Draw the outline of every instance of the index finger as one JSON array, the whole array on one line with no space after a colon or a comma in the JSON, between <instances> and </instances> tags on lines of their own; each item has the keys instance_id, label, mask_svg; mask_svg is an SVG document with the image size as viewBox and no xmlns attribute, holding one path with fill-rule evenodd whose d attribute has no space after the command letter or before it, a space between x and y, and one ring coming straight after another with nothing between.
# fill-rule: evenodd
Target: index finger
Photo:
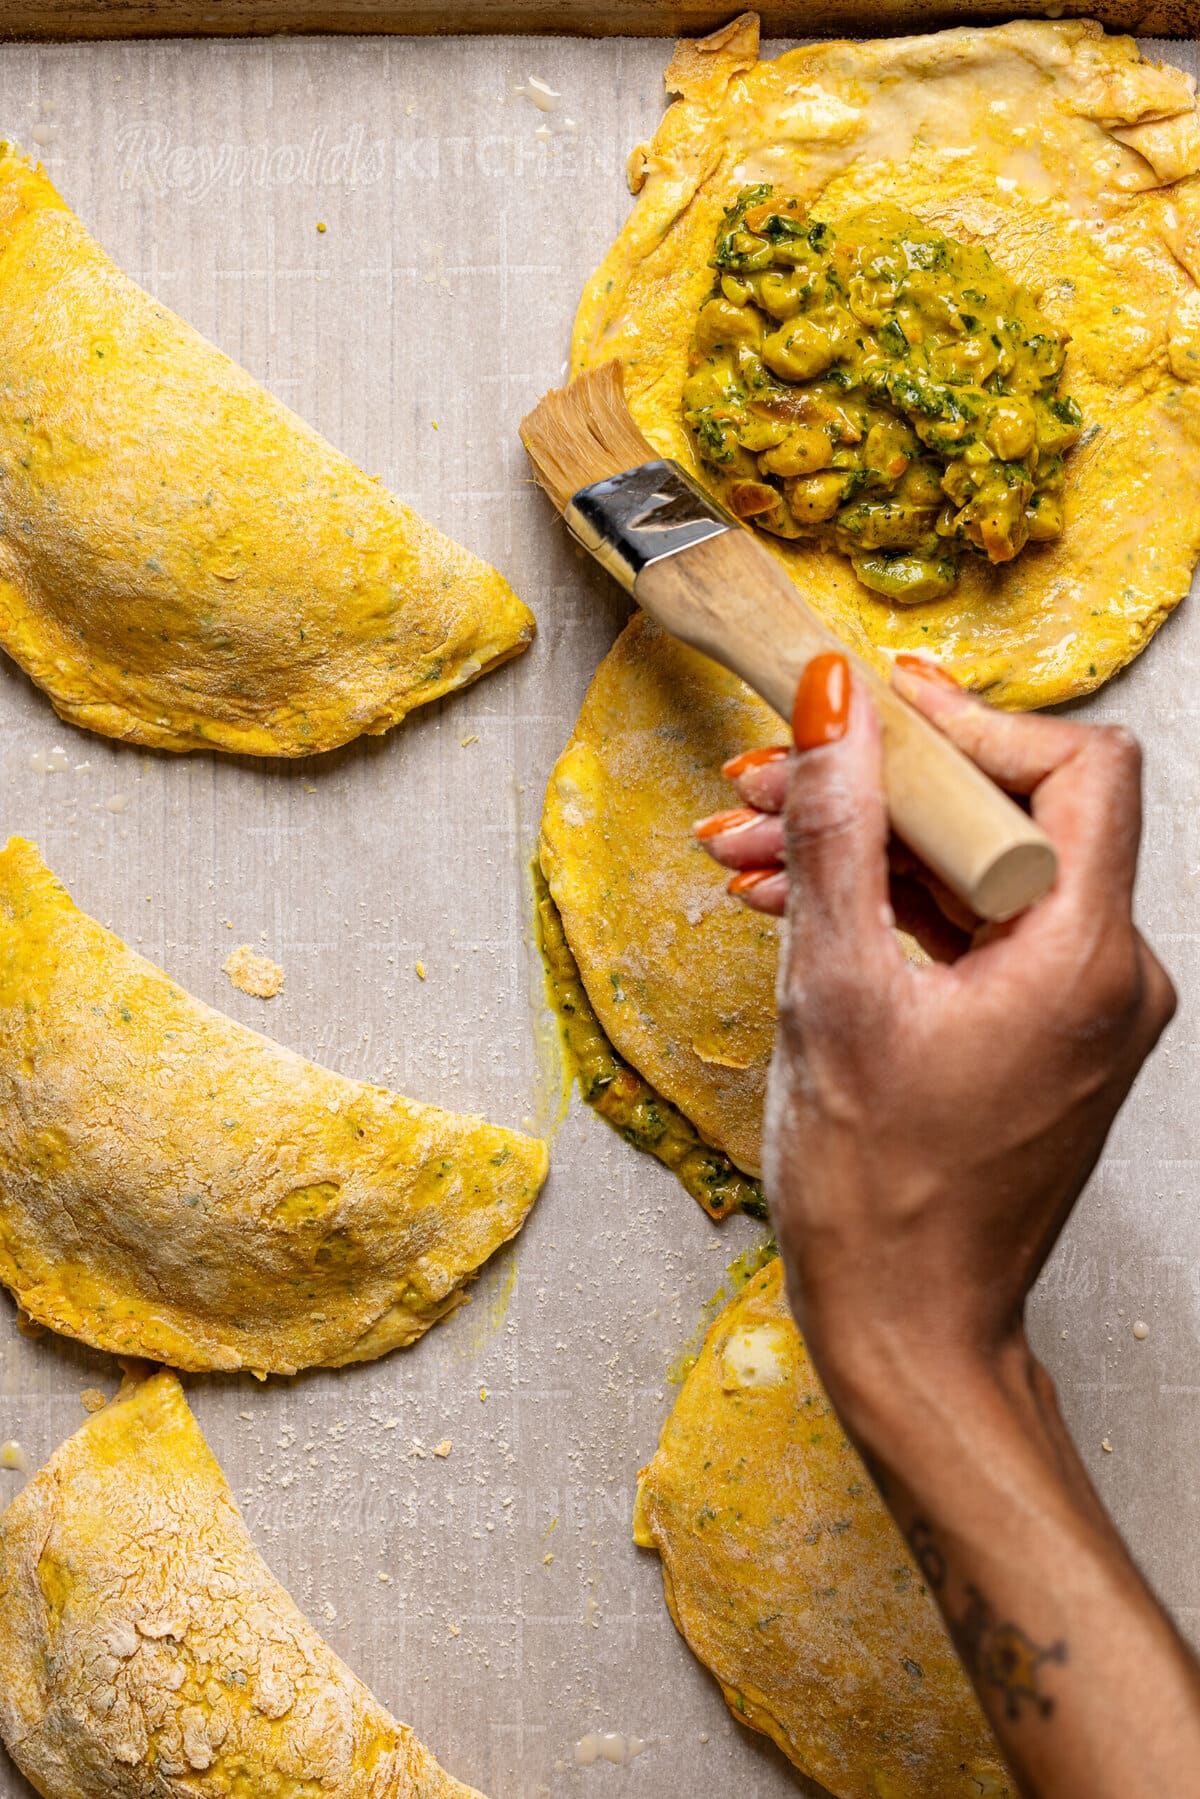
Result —
<instances>
[{"instance_id":1,"label":"index finger","mask_svg":"<svg viewBox=\"0 0 1200 1799\"><path fill-rule=\"evenodd\" d=\"M1051 894L1027 918L1078 908L1130 915L1141 830L1141 754L1135 739L1121 727L1093 726L1031 714L1002 713L944 679L916 672L911 665L896 667L892 678L896 688L1000 785L1030 797L1032 814L1054 843L1060 859L1059 877Z\"/></svg>"}]
</instances>

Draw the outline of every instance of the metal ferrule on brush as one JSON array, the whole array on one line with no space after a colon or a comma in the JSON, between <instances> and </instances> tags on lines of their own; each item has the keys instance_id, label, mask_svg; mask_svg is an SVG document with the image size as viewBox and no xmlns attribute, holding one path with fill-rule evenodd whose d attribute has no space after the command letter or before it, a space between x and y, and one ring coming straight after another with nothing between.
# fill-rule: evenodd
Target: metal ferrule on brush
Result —
<instances>
[{"instance_id":1,"label":"metal ferrule on brush","mask_svg":"<svg viewBox=\"0 0 1200 1799\"><path fill-rule=\"evenodd\" d=\"M740 526L671 460L655 460L584 487L574 494L563 515L573 535L631 594L641 571L650 564L675 555L707 539Z\"/></svg>"}]
</instances>

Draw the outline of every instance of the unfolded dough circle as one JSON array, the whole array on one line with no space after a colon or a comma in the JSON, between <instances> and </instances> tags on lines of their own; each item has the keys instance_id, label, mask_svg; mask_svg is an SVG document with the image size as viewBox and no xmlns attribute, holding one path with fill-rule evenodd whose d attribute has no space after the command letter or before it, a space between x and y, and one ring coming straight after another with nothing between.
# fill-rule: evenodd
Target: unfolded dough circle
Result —
<instances>
[{"instance_id":1,"label":"unfolded dough circle","mask_svg":"<svg viewBox=\"0 0 1200 1799\"><path fill-rule=\"evenodd\" d=\"M735 1718L773 1738L795 1765L843 1799L1017 1799L1013 1785L939 1615L901 1535L821 1387L787 1306L781 1262L775 1257L716 1318L664 1428L657 1453L640 1477L634 1524L636 1542L660 1553L668 1608L688 1645L717 1678Z\"/></svg>"},{"instance_id":2,"label":"unfolded dough circle","mask_svg":"<svg viewBox=\"0 0 1200 1799\"><path fill-rule=\"evenodd\" d=\"M0 1517L0 1734L17 1766L47 1799L293 1799L319 1791L323 1799L482 1799L444 1771L407 1726L397 1723L313 1630L254 1549L230 1490L173 1376L160 1373L126 1390L67 1441Z\"/></svg>"},{"instance_id":3,"label":"unfolded dough circle","mask_svg":"<svg viewBox=\"0 0 1200 1799\"><path fill-rule=\"evenodd\" d=\"M465 1298L465 1286L488 1258L520 1229L548 1170L545 1143L327 1071L200 1003L75 906L31 843L14 837L0 854L0 1277L33 1320L102 1349L188 1368L286 1373L371 1359L415 1339Z\"/></svg>"},{"instance_id":4,"label":"unfolded dough circle","mask_svg":"<svg viewBox=\"0 0 1200 1799\"><path fill-rule=\"evenodd\" d=\"M0 143L0 646L44 689L63 719L110 736L182 752L205 746L266 756L302 756L388 729L413 709L467 683L525 647L533 635L533 617L497 572L426 524L116 267L38 169Z\"/></svg>"},{"instance_id":5,"label":"unfolded dough circle","mask_svg":"<svg viewBox=\"0 0 1200 1799\"><path fill-rule=\"evenodd\" d=\"M1083 408L1084 436L1068 459L1064 534L997 568L974 556L947 597L918 606L892 606L866 590L837 551L761 537L840 636L884 667L895 652L933 653L999 704L1020 708L1058 702L1094 689L1136 654L1187 590L1200 546L1200 132L1192 76L1142 59L1132 39L1106 36L1094 22L1026 22L887 40L817 44L759 63L757 17L749 13L706 40L680 44L666 79L679 98L629 164L637 201L618 240L586 287L574 328L573 373L619 357L631 410L655 449L700 476L682 418L681 396L696 315L713 282L709 259L721 212L744 186L767 181L831 221L878 201L893 202L954 239L984 245L1003 272L1033 289L1052 325L1071 334L1063 387Z\"/></svg>"}]
</instances>

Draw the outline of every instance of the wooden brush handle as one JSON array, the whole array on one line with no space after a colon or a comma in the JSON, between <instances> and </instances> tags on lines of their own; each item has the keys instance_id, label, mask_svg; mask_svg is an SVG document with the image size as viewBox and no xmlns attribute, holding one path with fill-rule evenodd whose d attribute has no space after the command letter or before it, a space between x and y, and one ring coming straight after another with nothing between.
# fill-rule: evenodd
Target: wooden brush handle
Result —
<instances>
[{"instance_id":1,"label":"wooden brush handle","mask_svg":"<svg viewBox=\"0 0 1200 1799\"><path fill-rule=\"evenodd\" d=\"M674 635L740 676L789 723L800 673L813 656L832 649L844 654L872 691L882 719L886 795L894 831L948 887L983 920L1009 919L1046 894L1055 879L1057 858L1051 842L1024 811L818 619L771 553L747 529L727 532L647 566L639 574L633 592L644 609Z\"/></svg>"}]
</instances>

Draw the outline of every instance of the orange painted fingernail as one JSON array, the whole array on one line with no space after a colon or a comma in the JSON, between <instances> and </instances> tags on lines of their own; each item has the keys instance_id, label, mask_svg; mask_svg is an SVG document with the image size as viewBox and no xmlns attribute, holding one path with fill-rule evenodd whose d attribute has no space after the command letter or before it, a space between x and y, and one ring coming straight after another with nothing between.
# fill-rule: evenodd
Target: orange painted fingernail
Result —
<instances>
[{"instance_id":1,"label":"orange painted fingernail","mask_svg":"<svg viewBox=\"0 0 1200 1799\"><path fill-rule=\"evenodd\" d=\"M774 878L783 872L779 866L744 870L733 876L726 884L726 890L730 895L737 896L752 890L767 880Z\"/></svg>"},{"instance_id":2,"label":"orange painted fingernail","mask_svg":"<svg viewBox=\"0 0 1200 1799\"><path fill-rule=\"evenodd\" d=\"M793 707L793 733L795 749L804 751L839 741L845 735L848 724L851 693L848 662L844 655L834 652L817 656L807 664L800 679Z\"/></svg>"},{"instance_id":3,"label":"orange painted fingernail","mask_svg":"<svg viewBox=\"0 0 1200 1799\"><path fill-rule=\"evenodd\" d=\"M749 824L764 816L751 808L736 808L719 812L696 822L693 826L694 836L703 841Z\"/></svg>"},{"instance_id":4,"label":"orange painted fingernail","mask_svg":"<svg viewBox=\"0 0 1200 1799\"><path fill-rule=\"evenodd\" d=\"M960 690L960 684L950 670L934 660L916 654L902 653L895 657L895 664L909 672L937 681Z\"/></svg>"},{"instance_id":5,"label":"orange painted fingernail","mask_svg":"<svg viewBox=\"0 0 1200 1799\"><path fill-rule=\"evenodd\" d=\"M722 766L722 774L729 779L735 779L748 770L782 760L789 754L787 745L778 745L748 751L726 761Z\"/></svg>"}]
</instances>

